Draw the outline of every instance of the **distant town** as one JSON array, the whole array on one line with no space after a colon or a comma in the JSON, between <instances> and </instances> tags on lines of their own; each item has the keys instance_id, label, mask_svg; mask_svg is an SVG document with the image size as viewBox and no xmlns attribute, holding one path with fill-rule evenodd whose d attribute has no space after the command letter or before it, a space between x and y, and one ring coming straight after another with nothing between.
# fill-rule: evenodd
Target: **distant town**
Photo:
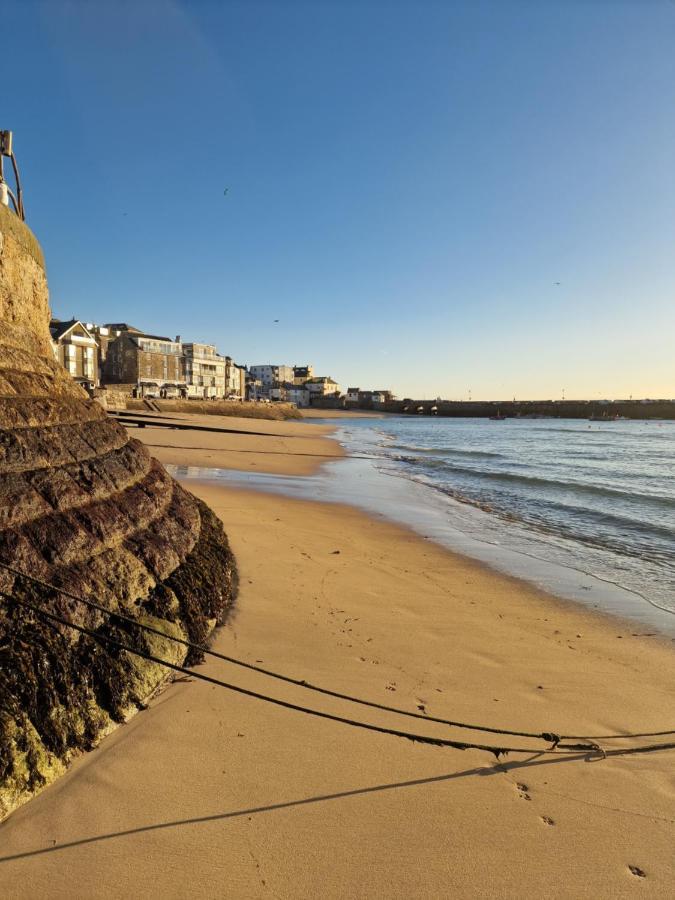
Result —
<instances>
[{"instance_id":1,"label":"distant town","mask_svg":"<svg viewBox=\"0 0 675 900\"><path fill-rule=\"evenodd\" d=\"M430 400L398 399L389 389L349 387L345 390L329 375L316 374L312 365L263 364L242 365L229 356L220 354L215 345L148 333L126 323L97 324L73 319L65 321L53 318L50 325L53 352L56 358L85 389L107 406L125 405L125 398L140 398L151 404L156 400L209 400L290 404L298 408L359 409L393 413L452 417L525 418L587 418L591 420L612 421L620 419L675 419L675 399L571 400L453 401L440 398Z\"/></svg>"},{"instance_id":2,"label":"distant town","mask_svg":"<svg viewBox=\"0 0 675 900\"><path fill-rule=\"evenodd\" d=\"M219 354L215 345L182 340L180 334L174 338L148 333L126 323L109 323L102 325L73 319L66 321L53 318L50 325L53 352L56 358L89 393L101 395L108 391L136 398L286 402L301 408L381 407L395 398L389 390L364 390L351 386L345 393L331 376L316 375L311 364L300 366L270 363L247 366L237 363L232 357Z\"/></svg>"}]
</instances>

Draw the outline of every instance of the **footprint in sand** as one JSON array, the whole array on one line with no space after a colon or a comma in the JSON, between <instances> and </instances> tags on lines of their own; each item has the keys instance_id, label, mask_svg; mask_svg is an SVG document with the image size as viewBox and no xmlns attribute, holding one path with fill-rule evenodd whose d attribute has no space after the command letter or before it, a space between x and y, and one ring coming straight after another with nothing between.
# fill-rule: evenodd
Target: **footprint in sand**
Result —
<instances>
[{"instance_id":1,"label":"footprint in sand","mask_svg":"<svg viewBox=\"0 0 675 900\"><path fill-rule=\"evenodd\" d=\"M516 787L522 799L530 801L531 797L528 792L529 789L528 786L523 783L517 783Z\"/></svg>"},{"instance_id":2,"label":"footprint in sand","mask_svg":"<svg viewBox=\"0 0 675 900\"><path fill-rule=\"evenodd\" d=\"M542 816L540 817L542 821L542 822L548 826L553 826L555 825L555 821L551 818L547 816Z\"/></svg>"},{"instance_id":3,"label":"footprint in sand","mask_svg":"<svg viewBox=\"0 0 675 900\"><path fill-rule=\"evenodd\" d=\"M632 865L628 865L628 869L633 876L640 878L646 878L646 873L640 868L636 866Z\"/></svg>"}]
</instances>

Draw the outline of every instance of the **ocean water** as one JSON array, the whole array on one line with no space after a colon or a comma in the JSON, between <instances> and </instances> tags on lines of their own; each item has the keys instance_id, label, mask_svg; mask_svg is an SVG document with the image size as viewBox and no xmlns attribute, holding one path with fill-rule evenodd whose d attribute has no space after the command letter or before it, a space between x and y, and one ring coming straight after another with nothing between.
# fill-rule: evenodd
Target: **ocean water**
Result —
<instances>
[{"instance_id":1,"label":"ocean water","mask_svg":"<svg viewBox=\"0 0 675 900\"><path fill-rule=\"evenodd\" d=\"M579 420L503 420L394 417L380 420L352 420L340 429L341 440L352 453L379 456L374 464L388 476L410 479L459 503L485 511L480 520L464 517L463 528L480 529L483 537L519 552L525 552L613 583L643 597L646 602L675 614L675 423L630 421L594 422ZM454 504L448 515L459 515Z\"/></svg>"},{"instance_id":2,"label":"ocean water","mask_svg":"<svg viewBox=\"0 0 675 900\"><path fill-rule=\"evenodd\" d=\"M578 420L489 420L391 416L380 419L359 418L324 421L337 429L336 436L352 456L323 466L317 476L299 477L180 466L170 468L179 479L213 480L314 500L349 503L413 528L425 537L572 601L632 619L653 630L675 636L675 423L620 421L603 423Z\"/></svg>"}]
</instances>

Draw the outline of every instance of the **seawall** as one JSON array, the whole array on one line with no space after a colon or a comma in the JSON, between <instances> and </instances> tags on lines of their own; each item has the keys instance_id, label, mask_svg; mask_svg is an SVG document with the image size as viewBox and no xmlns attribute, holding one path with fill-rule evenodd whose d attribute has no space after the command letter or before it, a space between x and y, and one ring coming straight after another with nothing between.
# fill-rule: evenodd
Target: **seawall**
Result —
<instances>
[{"instance_id":1,"label":"seawall","mask_svg":"<svg viewBox=\"0 0 675 900\"><path fill-rule=\"evenodd\" d=\"M112 647L111 638L178 663L196 661L197 654L160 636L146 634L114 617L116 611L166 633L202 643L217 623L225 620L236 594L236 566L221 524L211 511L170 477L163 467L72 380L55 360L50 346L48 292L42 251L32 232L7 207L0 208L0 820L63 772L74 754L94 747L103 735L133 714L167 677L166 668ZM94 631L95 639L59 625L25 606L25 602ZM111 613L94 610L60 593L58 588L96 601Z\"/></svg>"}]
</instances>

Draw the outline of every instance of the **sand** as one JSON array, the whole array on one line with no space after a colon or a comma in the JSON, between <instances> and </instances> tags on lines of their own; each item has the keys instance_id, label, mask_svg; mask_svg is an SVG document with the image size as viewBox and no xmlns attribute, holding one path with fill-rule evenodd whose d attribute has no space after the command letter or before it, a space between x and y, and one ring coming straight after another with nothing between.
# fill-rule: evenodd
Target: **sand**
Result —
<instances>
[{"instance_id":1,"label":"sand","mask_svg":"<svg viewBox=\"0 0 675 900\"><path fill-rule=\"evenodd\" d=\"M588 897L668 896L675 876L675 751L599 759L512 754L498 762L486 752L430 748L304 716L192 680L172 684L143 712L76 763L68 774L0 826L0 875L3 897ZM189 486L223 517L240 566L241 590L237 615L216 637L217 649L323 685L413 710L422 705L430 714L526 730L553 730L589 733L675 728L672 690L675 662L670 642L632 635L642 630L563 603L436 546L406 530L348 507L314 503L192 482ZM471 733L361 709L210 660L198 670L305 705L389 726L469 740ZM482 734L482 741L500 743L503 739Z\"/></svg>"},{"instance_id":2,"label":"sand","mask_svg":"<svg viewBox=\"0 0 675 900\"><path fill-rule=\"evenodd\" d=\"M329 427L295 421L281 421L215 416L198 416L183 414L152 416L164 422L187 422L222 430L222 432L173 430L165 427L148 426L144 428L130 427L128 433L144 443L155 457L165 464L183 465L285 474L309 475L317 471L323 462L345 456L341 446L326 436L333 430ZM251 434L226 433L230 429L251 430Z\"/></svg>"}]
</instances>

